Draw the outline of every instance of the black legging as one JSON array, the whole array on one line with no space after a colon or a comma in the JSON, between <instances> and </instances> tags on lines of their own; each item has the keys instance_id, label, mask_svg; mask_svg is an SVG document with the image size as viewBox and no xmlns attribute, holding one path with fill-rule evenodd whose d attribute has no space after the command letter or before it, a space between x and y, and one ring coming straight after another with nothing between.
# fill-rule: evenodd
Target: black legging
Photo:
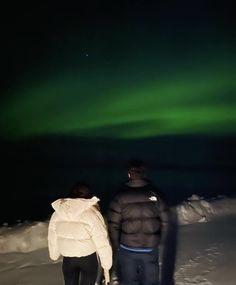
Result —
<instances>
[{"instance_id":1,"label":"black legging","mask_svg":"<svg viewBox=\"0 0 236 285\"><path fill-rule=\"evenodd\" d=\"M63 260L63 264L62 266L65 283L65 285L94 285L96 281L98 272L98 262L97 257L95 252L91 255L82 257L64 257Z\"/></svg>"}]
</instances>

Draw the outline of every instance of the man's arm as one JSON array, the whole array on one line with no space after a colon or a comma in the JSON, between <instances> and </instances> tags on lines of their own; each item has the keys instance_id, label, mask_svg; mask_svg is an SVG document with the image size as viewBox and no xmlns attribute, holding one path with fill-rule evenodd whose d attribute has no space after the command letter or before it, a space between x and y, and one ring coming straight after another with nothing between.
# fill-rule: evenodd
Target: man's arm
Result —
<instances>
[{"instance_id":1,"label":"man's arm","mask_svg":"<svg viewBox=\"0 0 236 285\"><path fill-rule=\"evenodd\" d=\"M110 203L107 220L108 222L108 229L113 250L114 254L116 252L119 246L120 235L121 225L121 207L119 201L117 197L115 197L113 201Z\"/></svg>"}]
</instances>

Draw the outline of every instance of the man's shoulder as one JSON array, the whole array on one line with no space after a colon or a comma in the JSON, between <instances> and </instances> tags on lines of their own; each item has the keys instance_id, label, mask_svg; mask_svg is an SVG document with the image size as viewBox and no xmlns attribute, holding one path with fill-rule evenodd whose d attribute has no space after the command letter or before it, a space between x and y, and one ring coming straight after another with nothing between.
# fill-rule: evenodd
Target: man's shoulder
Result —
<instances>
[{"instance_id":1,"label":"man's shoulder","mask_svg":"<svg viewBox=\"0 0 236 285\"><path fill-rule=\"evenodd\" d=\"M142 201L148 199L149 196L158 196L158 192L156 191L159 189L148 184L145 185L141 187L130 187L129 184L124 184L115 195L113 199L114 200L121 204L126 203L130 203L136 201Z\"/></svg>"},{"instance_id":2,"label":"man's shoulder","mask_svg":"<svg viewBox=\"0 0 236 285\"><path fill-rule=\"evenodd\" d=\"M131 193L132 196L132 192L133 192L131 188L126 185L122 185L116 192L114 196L115 201L116 200L119 200L128 195Z\"/></svg>"},{"instance_id":3,"label":"man's shoulder","mask_svg":"<svg viewBox=\"0 0 236 285\"><path fill-rule=\"evenodd\" d=\"M160 187L155 185L154 184L150 182L147 186L147 189L149 189L149 191L161 199L165 201L166 199L164 194Z\"/></svg>"}]
</instances>

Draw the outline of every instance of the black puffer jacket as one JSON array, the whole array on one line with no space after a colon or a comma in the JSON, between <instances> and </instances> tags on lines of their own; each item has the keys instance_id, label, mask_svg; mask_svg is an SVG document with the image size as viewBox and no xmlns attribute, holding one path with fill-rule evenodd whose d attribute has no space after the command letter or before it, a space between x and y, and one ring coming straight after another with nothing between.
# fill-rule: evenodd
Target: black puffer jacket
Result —
<instances>
[{"instance_id":1,"label":"black puffer jacket","mask_svg":"<svg viewBox=\"0 0 236 285\"><path fill-rule=\"evenodd\" d=\"M159 196L154 187L144 181L139 181L142 183L138 183L139 187L131 182L127 183L125 187L118 193L110 204L108 216L108 223L111 242L112 242L113 250L116 250L119 246L121 244L131 247L146 248L155 247L159 245L162 232L162 228L163 224L168 222L168 210L163 201Z\"/></svg>"}]
</instances>

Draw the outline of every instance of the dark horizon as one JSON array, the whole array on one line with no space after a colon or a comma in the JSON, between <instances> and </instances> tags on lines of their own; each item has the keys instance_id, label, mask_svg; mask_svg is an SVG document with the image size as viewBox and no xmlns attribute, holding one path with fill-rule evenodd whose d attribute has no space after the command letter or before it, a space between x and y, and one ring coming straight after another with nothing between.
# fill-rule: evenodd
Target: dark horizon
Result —
<instances>
[{"instance_id":1,"label":"dark horizon","mask_svg":"<svg viewBox=\"0 0 236 285\"><path fill-rule=\"evenodd\" d=\"M3 198L9 200L14 204L15 210L10 220L40 218L44 218L51 213L50 203L55 199L61 197L66 197L71 187L76 181L85 180L90 183L95 193L101 200L100 204L104 213L110 200L121 183L127 179L127 160L131 157L137 157L143 159L148 167L148 177L165 195L170 205L175 205L194 194L208 198L212 198L221 195L235 196L235 187L236 153L235 149L236 137L186 136L169 136L157 138L135 140L83 139L68 137L40 138L16 142L10 142L1 143L1 152L2 162L4 166L2 174L2 183L4 187ZM13 208L5 209L1 208L1 216L6 219Z\"/></svg>"}]
</instances>

